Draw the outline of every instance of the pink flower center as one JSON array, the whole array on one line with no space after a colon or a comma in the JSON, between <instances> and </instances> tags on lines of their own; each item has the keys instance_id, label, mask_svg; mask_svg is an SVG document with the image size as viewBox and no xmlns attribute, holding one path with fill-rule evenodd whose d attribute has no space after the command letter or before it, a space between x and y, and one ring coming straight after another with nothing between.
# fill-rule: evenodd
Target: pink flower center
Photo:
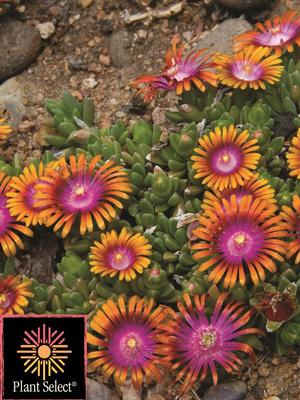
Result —
<instances>
[{"instance_id":1,"label":"pink flower center","mask_svg":"<svg viewBox=\"0 0 300 400\"><path fill-rule=\"evenodd\" d=\"M14 293L9 293L9 292L7 293L1 293L0 296L0 309L6 309L10 308L13 303L15 299L15 297Z\"/></svg>"},{"instance_id":2,"label":"pink flower center","mask_svg":"<svg viewBox=\"0 0 300 400\"><path fill-rule=\"evenodd\" d=\"M242 160L242 153L239 147L234 145L224 145L215 150L212 155L210 160L210 164L212 169L216 174L223 175L229 175L235 172L240 167Z\"/></svg>"},{"instance_id":3,"label":"pink flower center","mask_svg":"<svg viewBox=\"0 0 300 400\"><path fill-rule=\"evenodd\" d=\"M229 226L225 228L221 234L218 239L218 246L219 250L223 253L227 261L234 263L239 263L243 260L250 261L254 259L262 247L264 242L264 236L262 232L253 222L240 220L236 222Z\"/></svg>"},{"instance_id":4,"label":"pink flower center","mask_svg":"<svg viewBox=\"0 0 300 400\"><path fill-rule=\"evenodd\" d=\"M124 355L128 358L136 357L137 354L140 350L142 346L142 343L139 337L135 333L131 332L124 337L122 338L120 346Z\"/></svg>"},{"instance_id":5,"label":"pink flower center","mask_svg":"<svg viewBox=\"0 0 300 400\"><path fill-rule=\"evenodd\" d=\"M135 260L135 253L128 247L123 247L119 246L115 248L108 254L108 263L110 267L116 270L120 271L125 270L132 266L134 264Z\"/></svg>"},{"instance_id":6,"label":"pink flower center","mask_svg":"<svg viewBox=\"0 0 300 400\"><path fill-rule=\"evenodd\" d=\"M96 180L92 180L92 178L87 176L82 176L70 179L65 182L64 186L58 189L57 194L58 200L61 205L66 211L71 212L89 212L96 208L99 200L101 200L103 188L100 182Z\"/></svg>"},{"instance_id":7,"label":"pink flower center","mask_svg":"<svg viewBox=\"0 0 300 400\"><path fill-rule=\"evenodd\" d=\"M262 79L264 74L263 68L258 64L254 64L248 61L238 60L239 61L234 61L230 64L229 69L233 76L239 80L250 82Z\"/></svg>"},{"instance_id":8,"label":"pink flower center","mask_svg":"<svg viewBox=\"0 0 300 400\"><path fill-rule=\"evenodd\" d=\"M9 224L12 220L12 218L7 208L6 207L6 198L2 195L0 195L0 235L4 234L7 230L7 228Z\"/></svg>"}]
</instances>

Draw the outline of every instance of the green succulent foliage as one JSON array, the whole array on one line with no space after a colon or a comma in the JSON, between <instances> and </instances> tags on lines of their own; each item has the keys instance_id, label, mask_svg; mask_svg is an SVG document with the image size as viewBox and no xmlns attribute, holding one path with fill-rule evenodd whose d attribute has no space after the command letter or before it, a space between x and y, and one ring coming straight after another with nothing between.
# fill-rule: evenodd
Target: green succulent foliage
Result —
<instances>
[{"instance_id":1,"label":"green succulent foliage","mask_svg":"<svg viewBox=\"0 0 300 400\"><path fill-rule=\"evenodd\" d=\"M93 102L90 98L85 98L80 102L68 92L64 92L61 99L53 100L55 99L46 99L45 104L47 110L53 118L53 122L57 132L57 135L49 135L45 137L46 141L51 145L57 147L80 146L87 138L87 137L93 133L92 127L94 123L95 114L95 110Z\"/></svg>"}]
</instances>

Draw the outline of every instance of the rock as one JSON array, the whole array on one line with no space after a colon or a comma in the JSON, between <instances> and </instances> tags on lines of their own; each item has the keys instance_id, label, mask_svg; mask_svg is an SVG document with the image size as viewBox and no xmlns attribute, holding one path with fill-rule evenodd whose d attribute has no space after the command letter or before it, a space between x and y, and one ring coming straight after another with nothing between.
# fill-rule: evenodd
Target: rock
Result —
<instances>
[{"instance_id":1,"label":"rock","mask_svg":"<svg viewBox=\"0 0 300 400\"><path fill-rule=\"evenodd\" d=\"M0 82L20 72L29 66L37 57L41 48L41 40L39 32L34 28L24 23L10 19L4 19L0 25L1 48L0 67Z\"/></svg>"},{"instance_id":2,"label":"rock","mask_svg":"<svg viewBox=\"0 0 300 400\"><path fill-rule=\"evenodd\" d=\"M273 19L275 16L284 14L286 11L293 10L299 10L300 6L300 0L274 0L276 1L272 2L272 8L271 12L269 16L270 19Z\"/></svg>"},{"instance_id":3,"label":"rock","mask_svg":"<svg viewBox=\"0 0 300 400\"><path fill-rule=\"evenodd\" d=\"M125 30L121 30L112 34L109 43L109 53L113 66L120 68L131 65L132 61L132 56L130 50L132 42L132 34Z\"/></svg>"},{"instance_id":4,"label":"rock","mask_svg":"<svg viewBox=\"0 0 300 400\"><path fill-rule=\"evenodd\" d=\"M37 30L41 33L40 34L41 38L45 40L49 38L54 34L56 29L54 24L51 22L43 22L45 23L40 23L36 25Z\"/></svg>"},{"instance_id":5,"label":"rock","mask_svg":"<svg viewBox=\"0 0 300 400\"><path fill-rule=\"evenodd\" d=\"M82 85L82 89L84 90L91 89L95 88L98 84L98 83L95 79L94 77L89 77L84 79L83 78Z\"/></svg>"},{"instance_id":6,"label":"rock","mask_svg":"<svg viewBox=\"0 0 300 400\"><path fill-rule=\"evenodd\" d=\"M270 375L270 370L267 365L263 364L259 366L258 370L258 374L262 377L266 377Z\"/></svg>"},{"instance_id":7,"label":"rock","mask_svg":"<svg viewBox=\"0 0 300 400\"><path fill-rule=\"evenodd\" d=\"M198 48L207 48L209 52L219 52L231 54L233 53L233 38L236 36L248 31L252 29L252 26L245 20L241 18L232 18L226 20L220 24L215 26L211 31L204 32L200 37L195 47Z\"/></svg>"},{"instance_id":8,"label":"rock","mask_svg":"<svg viewBox=\"0 0 300 400\"><path fill-rule=\"evenodd\" d=\"M203 397L203 400L243 400L247 393L247 386L245 382L237 380L238 381L232 381L221 383L216 386L212 386L208 391L206 391Z\"/></svg>"},{"instance_id":9,"label":"rock","mask_svg":"<svg viewBox=\"0 0 300 400\"><path fill-rule=\"evenodd\" d=\"M89 400L110 400L112 399L111 394L111 390L106 386L97 381L88 378L87 381L87 395L86 399Z\"/></svg>"},{"instance_id":10,"label":"rock","mask_svg":"<svg viewBox=\"0 0 300 400\"><path fill-rule=\"evenodd\" d=\"M99 59L100 64L107 66L110 66L111 62L110 57L108 55L100 54Z\"/></svg>"},{"instance_id":11,"label":"rock","mask_svg":"<svg viewBox=\"0 0 300 400\"><path fill-rule=\"evenodd\" d=\"M141 392L136 390L133 386L131 381L127 379L123 385L119 387L119 389L122 394L122 400L141 400Z\"/></svg>"},{"instance_id":12,"label":"rock","mask_svg":"<svg viewBox=\"0 0 300 400\"><path fill-rule=\"evenodd\" d=\"M83 8L87 8L91 6L93 2L93 0L80 0L80 4Z\"/></svg>"},{"instance_id":13,"label":"rock","mask_svg":"<svg viewBox=\"0 0 300 400\"><path fill-rule=\"evenodd\" d=\"M269 2L269 0L217 0L217 2L224 6L228 8L241 10L245 10L266 6Z\"/></svg>"}]
</instances>

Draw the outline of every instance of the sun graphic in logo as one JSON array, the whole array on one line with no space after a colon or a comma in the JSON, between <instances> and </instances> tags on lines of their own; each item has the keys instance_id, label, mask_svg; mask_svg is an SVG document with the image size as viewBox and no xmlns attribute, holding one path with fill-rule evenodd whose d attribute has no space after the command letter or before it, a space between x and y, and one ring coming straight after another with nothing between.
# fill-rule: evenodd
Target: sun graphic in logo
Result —
<instances>
[{"instance_id":1,"label":"sun graphic in logo","mask_svg":"<svg viewBox=\"0 0 300 400\"><path fill-rule=\"evenodd\" d=\"M37 328L37 330L25 331L23 340L24 342L17 351L24 363L25 373L30 372L36 374L44 380L45 380L53 374L56 374L60 372L64 372L65 360L69 359L67 355L73 352L68 349L68 345L65 344L64 331L59 332L43 324L42 327Z\"/></svg>"}]
</instances>

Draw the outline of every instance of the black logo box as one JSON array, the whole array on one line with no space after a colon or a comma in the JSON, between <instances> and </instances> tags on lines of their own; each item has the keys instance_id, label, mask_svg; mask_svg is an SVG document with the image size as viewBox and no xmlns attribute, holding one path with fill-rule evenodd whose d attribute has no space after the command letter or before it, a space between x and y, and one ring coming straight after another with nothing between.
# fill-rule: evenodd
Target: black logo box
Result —
<instances>
[{"instance_id":1,"label":"black logo box","mask_svg":"<svg viewBox=\"0 0 300 400\"><path fill-rule=\"evenodd\" d=\"M86 400L87 353L86 336L86 316L64 315L50 315L24 315L0 316L0 400L16 400L20 399L45 400L59 399L64 400ZM46 378L47 384L35 374L25 373L23 362L17 352L24 343L23 339L25 330L29 332L43 326L43 324L59 332L64 332L65 343L72 352L68 354L68 358L65 362L64 371ZM60 384L64 385L63 387L70 390L67 392L51 392L47 389L55 387ZM30 388L40 389L38 392L26 392L23 388L29 388L23 384L33 384ZM14 386L19 385L19 390L23 389L22 393L18 391L14 393ZM22 382L22 385L12 382Z\"/></svg>"}]
</instances>

